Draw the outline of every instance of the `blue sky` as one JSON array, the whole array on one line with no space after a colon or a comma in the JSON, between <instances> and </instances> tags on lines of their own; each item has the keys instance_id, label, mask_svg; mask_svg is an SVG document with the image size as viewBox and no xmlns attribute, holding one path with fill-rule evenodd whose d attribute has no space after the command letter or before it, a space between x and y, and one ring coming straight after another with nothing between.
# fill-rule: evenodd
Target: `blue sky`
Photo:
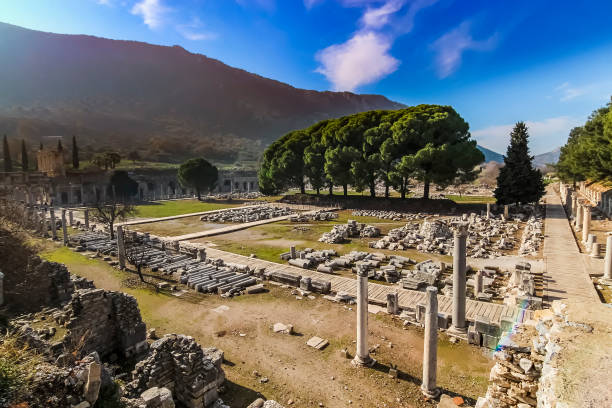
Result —
<instances>
[{"instance_id":1,"label":"blue sky","mask_svg":"<svg viewBox=\"0 0 612 408\"><path fill-rule=\"evenodd\" d=\"M322 90L346 90L361 93L377 93L406 104L430 103L451 104L468 121L473 135L483 145L504 154L511 125L522 119L530 128L532 153L541 153L563 144L571 127L582 124L593 110L609 101L612 94L612 1L583 1L373 0L7 0L0 2L0 21L49 32L95 35L108 38L134 40L166 45L178 44L190 51L204 54L234 66L302 88Z\"/></svg>"}]
</instances>

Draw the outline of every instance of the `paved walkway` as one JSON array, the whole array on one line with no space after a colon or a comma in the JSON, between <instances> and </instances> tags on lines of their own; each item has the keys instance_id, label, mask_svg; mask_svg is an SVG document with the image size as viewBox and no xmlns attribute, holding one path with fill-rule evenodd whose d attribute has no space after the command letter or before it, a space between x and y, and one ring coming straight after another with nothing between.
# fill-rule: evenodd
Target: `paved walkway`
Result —
<instances>
[{"instance_id":1,"label":"paved walkway","mask_svg":"<svg viewBox=\"0 0 612 408\"><path fill-rule=\"evenodd\" d=\"M574 299L600 302L600 301L588 272L586 255L580 253L559 197L550 185L546 197L546 209L545 234L543 254L545 263L544 284L544 302L549 305L555 300L562 299Z\"/></svg>"},{"instance_id":2,"label":"paved walkway","mask_svg":"<svg viewBox=\"0 0 612 408\"><path fill-rule=\"evenodd\" d=\"M331 281L331 290L335 293L342 291L347 293L354 297L357 297L357 281L349 277L322 273L289 265L276 263L235 254L206 246L207 257L222 259L226 262L247 265L253 268L262 267L269 271L280 271L296 275ZM468 299L466 306L466 317L468 321L473 321L476 316L486 317L492 322L499 324L502 317L508 318L520 322L531 317L531 311L522 311L518 308L505 305L486 302L473 301ZM386 306L387 294L398 291L399 295L399 304L402 309L415 309L418 304L425 304L425 292L402 289L396 285L392 286L374 283L368 283L369 302L382 306ZM452 298L438 294L439 312L452 315Z\"/></svg>"}]
</instances>

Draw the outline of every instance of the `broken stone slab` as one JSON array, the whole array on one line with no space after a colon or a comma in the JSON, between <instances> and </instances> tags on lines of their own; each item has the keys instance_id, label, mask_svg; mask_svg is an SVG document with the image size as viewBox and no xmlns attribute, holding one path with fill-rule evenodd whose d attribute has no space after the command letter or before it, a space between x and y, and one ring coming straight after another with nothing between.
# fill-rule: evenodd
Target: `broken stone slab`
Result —
<instances>
[{"instance_id":1,"label":"broken stone slab","mask_svg":"<svg viewBox=\"0 0 612 408\"><path fill-rule=\"evenodd\" d=\"M311 338L305 343L309 346L314 348L318 350L320 350L326 347L329 343L329 341L316 336L315 336Z\"/></svg>"},{"instance_id":2,"label":"broken stone slab","mask_svg":"<svg viewBox=\"0 0 612 408\"><path fill-rule=\"evenodd\" d=\"M293 334L293 325L290 324L276 323L273 326L273 332L276 333L288 334L289 335Z\"/></svg>"},{"instance_id":3,"label":"broken stone slab","mask_svg":"<svg viewBox=\"0 0 612 408\"><path fill-rule=\"evenodd\" d=\"M245 290L247 294L253 294L260 293L265 291L265 288L263 284L255 284L257 285L248 286Z\"/></svg>"}]
</instances>

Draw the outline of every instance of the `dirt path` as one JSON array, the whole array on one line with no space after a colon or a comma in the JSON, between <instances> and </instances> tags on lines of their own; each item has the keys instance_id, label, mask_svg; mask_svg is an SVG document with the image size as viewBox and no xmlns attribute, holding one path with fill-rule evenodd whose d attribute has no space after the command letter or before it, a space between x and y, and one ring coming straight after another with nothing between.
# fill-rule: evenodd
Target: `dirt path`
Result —
<instances>
[{"instance_id":1,"label":"dirt path","mask_svg":"<svg viewBox=\"0 0 612 408\"><path fill-rule=\"evenodd\" d=\"M292 399L296 407L319 406L319 402L328 407L419 407L436 405L424 400L419 390L421 374L422 344L422 333L416 328L404 329L401 322L386 315L370 315L370 346L380 345L374 354L379 363L374 369L355 369L339 353L343 347L354 353L355 323L356 318L354 308L329 302L318 297L313 300L305 297L299 301L290 289L271 286L269 293L243 296L232 299L223 299L215 295L201 295L190 292L183 299L167 294L126 286L126 281L133 281L133 275L117 271L99 260L92 260L66 249L50 249L44 257L65 263L70 271L93 280L97 287L130 293L138 299L143 318L149 327L155 327L158 333L184 333L192 336L204 346L215 346L224 350L227 362L224 367L229 382L222 398L233 407L245 407L259 395L287 404ZM469 400L485 393L489 369L493 364L484 350L464 345L454 345L441 338L439 345L438 377L440 386L448 393L456 393ZM311 349L304 344L310 337L315 335L329 339L330 345L322 351ZM270 327L277 322L293 324L297 334L292 336L273 333ZM390 363L397 365L401 373L398 380L387 376ZM269 378L267 382L260 382L263 377Z\"/></svg>"}]
</instances>

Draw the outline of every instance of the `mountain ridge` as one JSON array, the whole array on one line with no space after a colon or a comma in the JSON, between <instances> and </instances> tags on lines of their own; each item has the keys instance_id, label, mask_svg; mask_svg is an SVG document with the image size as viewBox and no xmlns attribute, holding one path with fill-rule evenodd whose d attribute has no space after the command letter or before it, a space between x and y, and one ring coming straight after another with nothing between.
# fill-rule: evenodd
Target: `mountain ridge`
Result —
<instances>
[{"instance_id":1,"label":"mountain ridge","mask_svg":"<svg viewBox=\"0 0 612 408\"><path fill-rule=\"evenodd\" d=\"M405 106L380 95L374 95L300 89L288 84L224 64L218 60L186 50L179 46L164 46L129 40L115 40L87 35L44 33L0 22L0 57L3 62L0 79L5 88L0 95L0 131L37 144L45 134L75 134L87 145L102 148L118 145L128 148L127 142L145 145L157 159L171 158L178 159L199 154L218 156L230 155L240 149L259 149L289 131L308 126L321 120L372 109L397 109ZM190 147L180 149L180 144Z\"/></svg>"}]
</instances>

